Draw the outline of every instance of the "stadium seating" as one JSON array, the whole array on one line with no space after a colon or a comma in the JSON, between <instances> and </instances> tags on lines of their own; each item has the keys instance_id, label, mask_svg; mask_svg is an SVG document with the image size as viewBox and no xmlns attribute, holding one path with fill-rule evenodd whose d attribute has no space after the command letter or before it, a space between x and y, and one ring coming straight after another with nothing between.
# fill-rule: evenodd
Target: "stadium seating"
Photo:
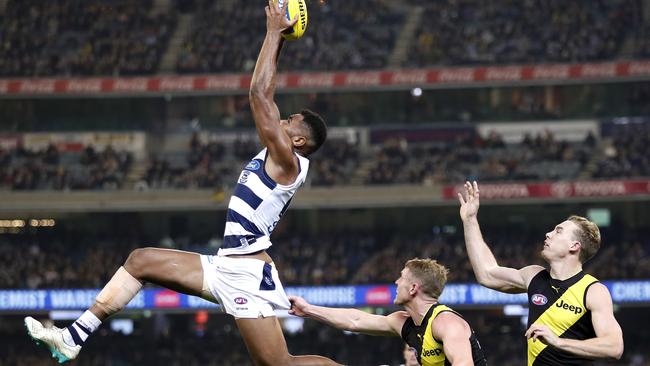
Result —
<instances>
[{"instance_id":1,"label":"stadium seating","mask_svg":"<svg viewBox=\"0 0 650 366\"><path fill-rule=\"evenodd\" d=\"M523 2L509 0L496 3L484 3L473 0L453 1L416 1L411 4L422 7L421 17L413 20L413 8L386 2L351 2L343 0L329 0L310 4L310 28L300 43L287 45L280 70L307 70L378 69L387 67L393 53L405 52L403 64L391 66L417 67L443 65L598 61L621 57L621 47L629 40L625 57L648 57L647 26L641 18L642 2L638 0L594 1L563 2L538 0ZM163 54L167 52L178 21L178 13L187 14L191 20L181 47L173 48L171 56L179 73L251 72L265 31L263 6L252 2L210 1L179 2L174 6L161 7L152 1L95 0L91 1L61 0L44 3L37 1L9 0L0 22L0 76L143 75L158 73ZM413 40L408 44L399 44L405 51L398 48L397 37L410 22L415 22L415 35L402 41ZM349 22L355 23L355 32L347 31Z\"/></svg>"},{"instance_id":2,"label":"stadium seating","mask_svg":"<svg viewBox=\"0 0 650 366\"><path fill-rule=\"evenodd\" d=\"M96 0L92 1L60 0L47 2L17 0L9 1L0 25L0 37L3 45L0 49L0 76L107 75L141 75L155 73L175 24L173 13L157 14L152 13L152 1Z\"/></svg>"},{"instance_id":3,"label":"stadium seating","mask_svg":"<svg viewBox=\"0 0 650 366\"><path fill-rule=\"evenodd\" d=\"M393 138L372 144L365 148L341 138L331 138L314 157L307 185L312 187L405 184L427 185L453 184L470 178L484 182L543 181L570 180L593 178L650 177L650 161L645 151L650 139L650 127L642 123L615 125L610 135L598 139L590 134L583 141L573 142L565 141L548 131L535 135L526 135L520 143L504 143L500 135L493 133L489 136L467 135L458 139L410 142L403 138ZM42 151L31 151L21 148L10 150L0 149L0 189L24 190L151 189L222 189L232 186L245 163L261 149L259 142L241 138L227 143L219 140L200 141L196 133L183 149L161 152L142 162L144 169L141 175L132 173L133 157L130 153L109 148L100 152L89 146L79 152L61 152L53 145Z\"/></svg>"},{"instance_id":4,"label":"stadium seating","mask_svg":"<svg viewBox=\"0 0 650 366\"><path fill-rule=\"evenodd\" d=\"M411 235L402 234L396 229L392 233L334 232L327 235L282 235L274 238L274 245L270 250L285 285L329 285L393 283L406 260L415 257L428 257L436 259L452 269L449 279L455 282L474 282L475 280L464 250L462 234L426 233L419 232ZM140 246L150 245L215 254L221 241L215 237L209 240L165 237L153 243L133 235L122 238L103 239L89 233L75 235L65 234L35 235L26 233L19 235L0 235L0 288L77 288L101 286L126 259L130 251ZM650 240L646 229L606 230L606 240L601 251L587 266L589 272L602 279L640 279L650 277ZM521 229L515 232L509 228L485 228L485 237L502 265L519 268L537 259L545 229ZM620 258L616 265L612 265L608 258Z\"/></svg>"}]
</instances>

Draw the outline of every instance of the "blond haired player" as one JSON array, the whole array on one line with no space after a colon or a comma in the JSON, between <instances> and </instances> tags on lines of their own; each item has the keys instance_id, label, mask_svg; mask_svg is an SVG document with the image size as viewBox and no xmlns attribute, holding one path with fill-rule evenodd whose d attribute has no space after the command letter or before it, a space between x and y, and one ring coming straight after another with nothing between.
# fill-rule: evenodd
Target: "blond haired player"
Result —
<instances>
[{"instance_id":1,"label":"blond haired player","mask_svg":"<svg viewBox=\"0 0 650 366\"><path fill-rule=\"evenodd\" d=\"M525 335L528 340L528 366L547 366L592 365L593 359L606 358L620 358L624 348L621 328L613 314L612 300L607 288L592 276L583 272L583 263L593 257L600 247L600 233L597 225L580 216L572 216L560 223L547 233L541 253L551 270L535 265L517 269L499 266L494 256L483 239L477 218L479 206L479 188L477 183L466 182L464 186L465 194L458 194L467 250L476 278L481 285L498 291L512 293L528 292L529 312L528 328Z\"/></svg>"},{"instance_id":2,"label":"blond haired player","mask_svg":"<svg viewBox=\"0 0 650 366\"><path fill-rule=\"evenodd\" d=\"M144 282L150 282L182 293L202 297L221 304L228 314L233 315L253 361L258 365L337 365L333 361L317 356L290 356L278 321L274 314L274 309L290 309L290 303L285 293L272 260L265 250L271 246L270 235L296 192L305 180L309 164L307 157L318 149L326 138L326 128L322 119L314 113L306 110L282 120L274 100L277 61L283 41L281 32L294 24L284 17L288 1L280 10L271 0L266 8L267 31L252 78L250 93L250 102L259 137L265 148L247 164L241 174L229 203L223 245L216 256L207 256L189 252L151 248L136 249L99 294L91 308L66 329L44 328L41 323L30 317L25 318L25 324L31 337L47 346L60 363L76 358L84 342L106 318L123 309L138 292Z\"/></svg>"},{"instance_id":3,"label":"blond haired player","mask_svg":"<svg viewBox=\"0 0 650 366\"><path fill-rule=\"evenodd\" d=\"M417 258L407 261L399 277L395 282L397 291L394 303L404 307L406 311L397 311L386 316L374 315L355 309L332 308L312 305L299 296L288 296L292 303L290 314L312 318L340 329L380 336L399 336L414 350L417 362L424 366L441 366L450 365L457 366L486 365L487 362L476 336L468 323L456 312L437 301L446 283L448 270L434 260ZM405 357L409 355L405 349Z\"/></svg>"}]
</instances>

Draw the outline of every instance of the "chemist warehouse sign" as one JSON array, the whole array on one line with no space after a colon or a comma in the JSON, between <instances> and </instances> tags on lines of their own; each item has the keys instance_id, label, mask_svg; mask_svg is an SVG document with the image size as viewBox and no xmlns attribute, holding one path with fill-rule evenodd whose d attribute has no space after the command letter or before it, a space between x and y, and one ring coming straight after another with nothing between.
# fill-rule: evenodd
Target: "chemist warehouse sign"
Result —
<instances>
[{"instance_id":1,"label":"chemist warehouse sign","mask_svg":"<svg viewBox=\"0 0 650 366\"><path fill-rule=\"evenodd\" d=\"M0 311L11 312L19 312L61 310L78 310L90 307L99 291L98 289L50 289L46 290L0 290ZM361 306L383 306L392 304L395 294L395 285L380 285L376 286L336 286L314 287L286 287L287 294L302 296L310 302L318 305L348 307ZM440 302L451 305L485 306L526 303L526 294L515 295L499 293L476 284L448 284L445 289ZM218 308L219 306L199 298L185 295L162 289L144 289L127 305L127 309L201 309ZM650 280L642 281L605 281L604 283L609 289L615 303L623 304L630 303L650 303Z\"/></svg>"}]
</instances>

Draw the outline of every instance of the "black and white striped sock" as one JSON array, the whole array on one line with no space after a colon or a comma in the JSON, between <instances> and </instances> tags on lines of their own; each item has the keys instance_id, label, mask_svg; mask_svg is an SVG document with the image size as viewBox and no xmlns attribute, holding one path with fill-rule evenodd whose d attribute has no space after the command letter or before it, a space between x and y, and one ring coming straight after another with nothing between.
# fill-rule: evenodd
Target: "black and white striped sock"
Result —
<instances>
[{"instance_id":1,"label":"black and white striped sock","mask_svg":"<svg viewBox=\"0 0 650 366\"><path fill-rule=\"evenodd\" d=\"M64 330L63 335L65 343L71 346L78 345L82 345L91 334L101 325L101 321L94 314L89 311L87 311L73 323Z\"/></svg>"}]
</instances>

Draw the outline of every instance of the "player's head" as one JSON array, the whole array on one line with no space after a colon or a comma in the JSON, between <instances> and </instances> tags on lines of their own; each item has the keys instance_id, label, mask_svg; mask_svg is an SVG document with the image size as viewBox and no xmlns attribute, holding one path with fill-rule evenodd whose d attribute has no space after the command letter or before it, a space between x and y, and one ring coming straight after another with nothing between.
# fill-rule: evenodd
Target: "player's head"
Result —
<instances>
[{"instance_id":1,"label":"player's head","mask_svg":"<svg viewBox=\"0 0 650 366\"><path fill-rule=\"evenodd\" d=\"M295 150L304 156L308 156L317 151L322 145L326 139L327 135L327 127L322 117L316 113L308 109L303 109L300 113L291 115L288 119L279 121L291 139Z\"/></svg>"},{"instance_id":2,"label":"player's head","mask_svg":"<svg viewBox=\"0 0 650 366\"><path fill-rule=\"evenodd\" d=\"M418 362L415 348L412 347L405 343L403 351L404 363L405 366L419 366L419 362Z\"/></svg>"},{"instance_id":3,"label":"player's head","mask_svg":"<svg viewBox=\"0 0 650 366\"><path fill-rule=\"evenodd\" d=\"M563 222L555 226L553 230L547 233L542 252L542 256L548 261L574 256L583 264L590 259L596 254L600 247L601 239L599 228L596 224L583 217L572 215Z\"/></svg>"},{"instance_id":4,"label":"player's head","mask_svg":"<svg viewBox=\"0 0 650 366\"><path fill-rule=\"evenodd\" d=\"M400 276L395 282L397 286L397 294L394 303L398 305L404 305L417 296L423 296L438 299L443 290L447 280L448 269L441 265L436 260L415 258L406 262L405 266L402 270Z\"/></svg>"}]
</instances>

